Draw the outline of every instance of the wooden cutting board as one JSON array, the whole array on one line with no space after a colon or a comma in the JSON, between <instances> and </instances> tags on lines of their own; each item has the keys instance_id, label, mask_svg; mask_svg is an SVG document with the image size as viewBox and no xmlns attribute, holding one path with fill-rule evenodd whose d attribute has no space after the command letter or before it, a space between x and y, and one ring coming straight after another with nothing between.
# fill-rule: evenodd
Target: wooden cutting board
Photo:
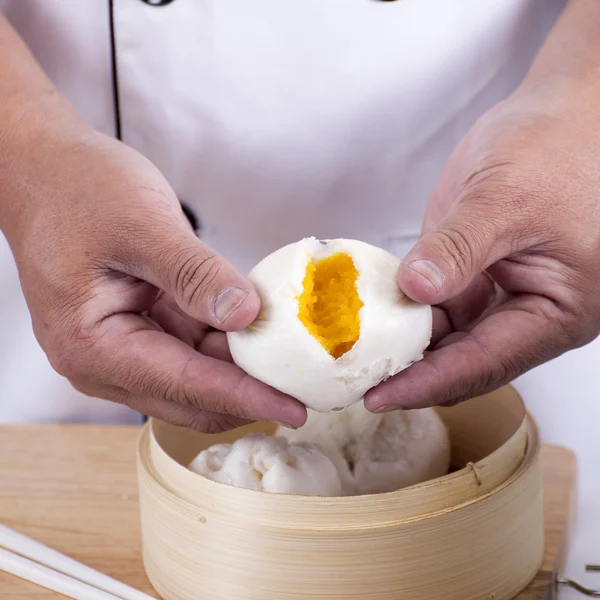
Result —
<instances>
[{"instance_id":1,"label":"wooden cutting board","mask_svg":"<svg viewBox=\"0 0 600 600\"><path fill-rule=\"evenodd\" d=\"M0 426L0 522L121 581L157 597L144 574L141 557L136 481L135 446L139 428L128 427L62 425L41 425L37 426ZM519 600L545 600L551 585L553 570L563 535L569 524L576 474L576 461L568 450L553 446L543 446L543 462L545 505L546 554L542 569L532 584L519 596ZM35 600L63 597L0 572L0 600Z\"/></svg>"}]
</instances>

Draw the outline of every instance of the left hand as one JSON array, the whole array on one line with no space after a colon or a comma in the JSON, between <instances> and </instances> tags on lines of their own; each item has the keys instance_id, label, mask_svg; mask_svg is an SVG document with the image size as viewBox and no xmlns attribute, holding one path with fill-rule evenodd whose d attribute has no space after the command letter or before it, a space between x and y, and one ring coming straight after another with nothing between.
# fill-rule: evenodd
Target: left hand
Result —
<instances>
[{"instance_id":1,"label":"left hand","mask_svg":"<svg viewBox=\"0 0 600 600\"><path fill-rule=\"evenodd\" d=\"M600 82L577 86L560 79L540 85L523 85L513 96L493 109L478 122L454 151L434 190L426 214L422 240L407 254L397 276L401 289L415 301L435 305L433 346L424 359L367 393L364 405L371 411L384 412L388 410L452 404L496 389L532 368L594 339L600 332Z\"/></svg>"}]
</instances>

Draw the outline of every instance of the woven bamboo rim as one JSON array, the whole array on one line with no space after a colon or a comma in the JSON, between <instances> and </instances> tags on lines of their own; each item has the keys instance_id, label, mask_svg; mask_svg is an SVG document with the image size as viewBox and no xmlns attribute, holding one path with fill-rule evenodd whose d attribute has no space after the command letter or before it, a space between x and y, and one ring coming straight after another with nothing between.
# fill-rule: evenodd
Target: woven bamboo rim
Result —
<instances>
[{"instance_id":1,"label":"woven bamboo rim","mask_svg":"<svg viewBox=\"0 0 600 600\"><path fill-rule=\"evenodd\" d=\"M543 556L543 530L538 433L514 390L507 388L454 408L439 411L451 430L454 456L471 464L437 480L386 494L345 498L323 498L266 494L219 484L194 475L182 466L200 449L217 441L216 436L204 436L157 422L147 425L140 437L138 463L145 571L159 593L168 600L294 600L319 599L394 600L398 598L464 600L487 598L506 600L515 596L535 576ZM217 437L221 442L246 431Z\"/></svg>"}]
</instances>

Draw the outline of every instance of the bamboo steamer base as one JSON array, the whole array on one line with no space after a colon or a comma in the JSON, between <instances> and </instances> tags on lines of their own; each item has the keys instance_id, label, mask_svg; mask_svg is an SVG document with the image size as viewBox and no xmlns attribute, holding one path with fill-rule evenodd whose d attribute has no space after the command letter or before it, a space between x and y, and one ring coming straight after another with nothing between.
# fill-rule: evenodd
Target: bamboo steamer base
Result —
<instances>
[{"instance_id":1,"label":"bamboo steamer base","mask_svg":"<svg viewBox=\"0 0 600 600\"><path fill-rule=\"evenodd\" d=\"M0 427L0 455L11 458L0 465L0 512L3 522L32 537L120 580L158 598L146 576L142 564L137 495L134 491L135 471L134 449L139 430L133 427L73 425L6 425ZM576 460L570 451L556 446L544 445L542 451L545 545L544 561L541 569L527 588L517 596L517 600L547 600L559 549L565 536L575 498ZM51 600L57 598L54 593L5 573L0 573L0 600Z\"/></svg>"},{"instance_id":2,"label":"bamboo steamer base","mask_svg":"<svg viewBox=\"0 0 600 600\"><path fill-rule=\"evenodd\" d=\"M511 600L533 580L543 561L542 490L538 433L514 391L507 389L441 413L453 437L453 456L460 458L457 473L389 494L338 499L264 494L217 484L190 473L183 465L200 448L225 439L186 433L157 422L146 426L139 445L139 477L145 570L157 591L166 600L394 600L405 598L412 600Z\"/></svg>"}]
</instances>

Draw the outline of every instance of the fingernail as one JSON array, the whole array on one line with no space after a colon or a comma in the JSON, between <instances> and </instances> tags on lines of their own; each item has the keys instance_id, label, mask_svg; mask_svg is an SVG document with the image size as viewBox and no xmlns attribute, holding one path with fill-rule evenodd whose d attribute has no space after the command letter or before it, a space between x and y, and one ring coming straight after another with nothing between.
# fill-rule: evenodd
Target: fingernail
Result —
<instances>
[{"instance_id":1,"label":"fingernail","mask_svg":"<svg viewBox=\"0 0 600 600\"><path fill-rule=\"evenodd\" d=\"M376 413L374 414L379 414L391 412L396 410L400 410L403 408L402 407L395 405L386 405L379 407L371 412Z\"/></svg>"},{"instance_id":2,"label":"fingernail","mask_svg":"<svg viewBox=\"0 0 600 600\"><path fill-rule=\"evenodd\" d=\"M421 259L412 262L407 266L429 281L438 292L442 289L444 282L444 278L438 266L434 263L430 261Z\"/></svg>"},{"instance_id":3,"label":"fingernail","mask_svg":"<svg viewBox=\"0 0 600 600\"><path fill-rule=\"evenodd\" d=\"M293 430L295 430L299 428L291 425L283 422L275 421L276 424L281 427Z\"/></svg>"},{"instance_id":4,"label":"fingernail","mask_svg":"<svg viewBox=\"0 0 600 600\"><path fill-rule=\"evenodd\" d=\"M237 287L229 287L219 293L215 301L214 308L215 318L221 323L228 319L240 306L245 300L249 293L248 291Z\"/></svg>"}]
</instances>

